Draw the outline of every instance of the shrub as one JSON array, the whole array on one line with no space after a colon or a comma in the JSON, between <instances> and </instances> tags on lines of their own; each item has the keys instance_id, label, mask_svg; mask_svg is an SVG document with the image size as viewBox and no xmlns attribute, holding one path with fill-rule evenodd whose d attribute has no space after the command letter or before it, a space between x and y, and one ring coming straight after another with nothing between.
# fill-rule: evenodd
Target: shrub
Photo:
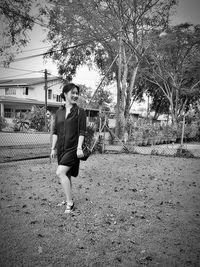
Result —
<instances>
[{"instance_id":1,"label":"shrub","mask_svg":"<svg viewBox=\"0 0 200 267\"><path fill-rule=\"evenodd\" d=\"M23 113L18 116L15 116L17 117L13 119L13 129L15 132L20 131L26 131L28 130L30 125L30 121L28 119L28 111L27 113Z\"/></svg>"},{"instance_id":2,"label":"shrub","mask_svg":"<svg viewBox=\"0 0 200 267\"><path fill-rule=\"evenodd\" d=\"M45 118L46 114L45 109L43 106L42 108L35 106L33 106L33 108L30 114L30 119L29 117L30 123L30 127L38 131L44 131L45 129Z\"/></svg>"},{"instance_id":3,"label":"shrub","mask_svg":"<svg viewBox=\"0 0 200 267\"><path fill-rule=\"evenodd\" d=\"M198 141L200 141L200 114L199 110L197 111L192 110L186 115L185 120L184 138L187 140ZM181 138L182 128L183 116L180 116L178 120L178 136L179 140Z\"/></svg>"},{"instance_id":4,"label":"shrub","mask_svg":"<svg viewBox=\"0 0 200 267\"><path fill-rule=\"evenodd\" d=\"M160 123L154 123L150 121L143 120L139 120L135 122L130 126L129 135L129 139L130 141L138 138L149 139L158 139L158 142L168 141L172 141L172 139L176 140L177 136L177 129L172 125L160 125Z\"/></svg>"},{"instance_id":5,"label":"shrub","mask_svg":"<svg viewBox=\"0 0 200 267\"><path fill-rule=\"evenodd\" d=\"M93 127L89 126L88 125L86 131L87 133L85 137L84 142L89 148L93 148L92 147L95 141L94 134L95 131ZM99 138L95 145L93 149L93 152L97 151L101 153L102 153L101 137L100 135Z\"/></svg>"},{"instance_id":6,"label":"shrub","mask_svg":"<svg viewBox=\"0 0 200 267\"><path fill-rule=\"evenodd\" d=\"M159 155L159 151L155 149L154 148L151 152L151 155Z\"/></svg>"},{"instance_id":7,"label":"shrub","mask_svg":"<svg viewBox=\"0 0 200 267\"><path fill-rule=\"evenodd\" d=\"M87 133L85 137L84 142L87 146L91 147L93 143L94 135L94 129L92 127L88 126L87 127L86 131Z\"/></svg>"},{"instance_id":8,"label":"shrub","mask_svg":"<svg viewBox=\"0 0 200 267\"><path fill-rule=\"evenodd\" d=\"M174 155L176 157L192 158L194 158L194 156L189 150L185 149L181 148L183 147L179 147Z\"/></svg>"},{"instance_id":9,"label":"shrub","mask_svg":"<svg viewBox=\"0 0 200 267\"><path fill-rule=\"evenodd\" d=\"M195 139L197 136L198 131L198 127L197 122L193 122L189 125L188 129L189 127L188 138L191 139Z\"/></svg>"},{"instance_id":10,"label":"shrub","mask_svg":"<svg viewBox=\"0 0 200 267\"><path fill-rule=\"evenodd\" d=\"M7 124L5 118L4 119L1 115L0 118L0 130L1 132L3 128L6 127Z\"/></svg>"}]
</instances>

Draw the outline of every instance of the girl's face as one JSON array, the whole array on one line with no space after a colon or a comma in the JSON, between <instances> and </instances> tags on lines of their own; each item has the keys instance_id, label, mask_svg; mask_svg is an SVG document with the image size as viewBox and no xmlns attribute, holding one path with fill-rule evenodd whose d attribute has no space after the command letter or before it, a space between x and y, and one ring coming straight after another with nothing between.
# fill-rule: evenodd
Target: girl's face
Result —
<instances>
[{"instance_id":1,"label":"girl's face","mask_svg":"<svg viewBox=\"0 0 200 267\"><path fill-rule=\"evenodd\" d=\"M66 101L67 101L71 104L75 104L77 101L79 96L77 88L76 87L74 88L66 94L65 93Z\"/></svg>"}]
</instances>

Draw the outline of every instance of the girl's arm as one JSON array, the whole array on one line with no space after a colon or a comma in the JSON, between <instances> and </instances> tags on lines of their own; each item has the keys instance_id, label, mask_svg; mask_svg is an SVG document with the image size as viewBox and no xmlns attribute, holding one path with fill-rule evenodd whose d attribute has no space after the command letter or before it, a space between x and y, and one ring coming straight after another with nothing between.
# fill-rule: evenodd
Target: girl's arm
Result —
<instances>
[{"instance_id":1,"label":"girl's arm","mask_svg":"<svg viewBox=\"0 0 200 267\"><path fill-rule=\"evenodd\" d=\"M84 136L82 135L80 135L78 140L77 153L77 157L80 158L84 156L82 148L83 142L84 140Z\"/></svg>"},{"instance_id":2,"label":"girl's arm","mask_svg":"<svg viewBox=\"0 0 200 267\"><path fill-rule=\"evenodd\" d=\"M57 136L58 135L54 134L52 136L52 143L51 150L55 150L57 142Z\"/></svg>"},{"instance_id":3,"label":"girl's arm","mask_svg":"<svg viewBox=\"0 0 200 267\"><path fill-rule=\"evenodd\" d=\"M52 117L52 140L51 149L51 153L50 157L53 158L54 158L56 154L55 150L57 142L58 137L57 134L57 112L55 116L56 117Z\"/></svg>"},{"instance_id":4,"label":"girl's arm","mask_svg":"<svg viewBox=\"0 0 200 267\"><path fill-rule=\"evenodd\" d=\"M50 156L53 160L54 157L55 159L56 153L55 149L57 141L57 136L58 135L54 134L52 136L52 143Z\"/></svg>"},{"instance_id":5,"label":"girl's arm","mask_svg":"<svg viewBox=\"0 0 200 267\"><path fill-rule=\"evenodd\" d=\"M86 131L86 115L85 111L81 109L79 113L79 134L77 150L77 154L78 158L80 158L84 156L82 148L84 140L85 136L84 138Z\"/></svg>"},{"instance_id":6,"label":"girl's arm","mask_svg":"<svg viewBox=\"0 0 200 267\"><path fill-rule=\"evenodd\" d=\"M84 140L84 136L82 135L80 135L78 140L78 144L77 149L82 149L82 147Z\"/></svg>"}]
</instances>

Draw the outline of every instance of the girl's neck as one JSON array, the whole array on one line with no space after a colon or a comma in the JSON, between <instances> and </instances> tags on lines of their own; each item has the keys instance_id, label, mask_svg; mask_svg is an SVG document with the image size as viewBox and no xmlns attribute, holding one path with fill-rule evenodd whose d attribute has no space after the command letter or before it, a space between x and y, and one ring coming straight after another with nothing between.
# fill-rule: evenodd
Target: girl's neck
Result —
<instances>
[{"instance_id":1,"label":"girl's neck","mask_svg":"<svg viewBox=\"0 0 200 267\"><path fill-rule=\"evenodd\" d=\"M66 109L69 108L71 108L73 105L67 101L66 100L65 105Z\"/></svg>"}]
</instances>

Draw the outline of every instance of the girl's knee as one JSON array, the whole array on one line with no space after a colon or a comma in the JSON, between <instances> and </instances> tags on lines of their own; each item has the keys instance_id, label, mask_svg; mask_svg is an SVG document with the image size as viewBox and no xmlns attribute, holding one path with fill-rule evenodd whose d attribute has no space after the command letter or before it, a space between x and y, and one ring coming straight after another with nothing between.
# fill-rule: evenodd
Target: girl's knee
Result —
<instances>
[{"instance_id":1,"label":"girl's knee","mask_svg":"<svg viewBox=\"0 0 200 267\"><path fill-rule=\"evenodd\" d=\"M64 167L58 167L56 171L56 175L60 178L66 177L66 173L68 172L69 168L68 167L62 168Z\"/></svg>"},{"instance_id":2,"label":"girl's knee","mask_svg":"<svg viewBox=\"0 0 200 267\"><path fill-rule=\"evenodd\" d=\"M64 175L66 174L63 172L64 171L59 168L57 168L56 173L56 175L60 178Z\"/></svg>"}]
</instances>

